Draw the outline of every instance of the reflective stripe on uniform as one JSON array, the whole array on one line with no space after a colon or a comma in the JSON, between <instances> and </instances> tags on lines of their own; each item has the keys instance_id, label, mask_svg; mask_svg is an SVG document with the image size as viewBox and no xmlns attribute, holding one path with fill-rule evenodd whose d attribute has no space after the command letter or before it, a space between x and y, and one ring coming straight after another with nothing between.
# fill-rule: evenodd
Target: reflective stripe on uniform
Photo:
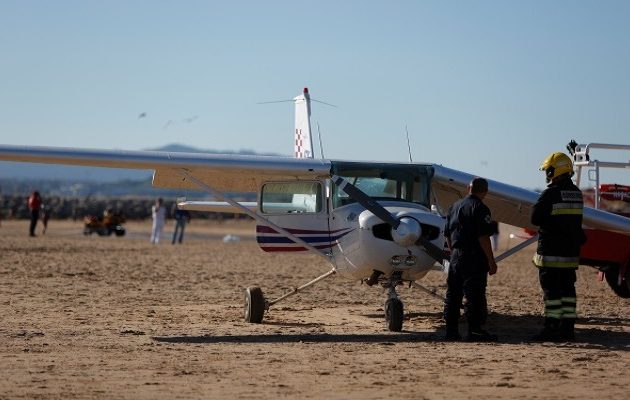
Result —
<instances>
[{"instance_id":1,"label":"reflective stripe on uniform","mask_svg":"<svg viewBox=\"0 0 630 400\"><path fill-rule=\"evenodd\" d=\"M583 210L581 209L554 209L556 210L552 210L551 215L583 215Z\"/></svg>"},{"instance_id":2,"label":"reflective stripe on uniform","mask_svg":"<svg viewBox=\"0 0 630 400\"><path fill-rule=\"evenodd\" d=\"M562 307L562 301L559 299L545 299L544 303L545 309L545 316L549 318L554 318L558 319L562 317L563 312Z\"/></svg>"},{"instance_id":3,"label":"reflective stripe on uniform","mask_svg":"<svg viewBox=\"0 0 630 400\"><path fill-rule=\"evenodd\" d=\"M579 265L579 257L572 257L550 256L546 256L536 253L532 260L535 266L540 267L548 267L571 268L577 268Z\"/></svg>"},{"instance_id":4,"label":"reflective stripe on uniform","mask_svg":"<svg viewBox=\"0 0 630 400\"><path fill-rule=\"evenodd\" d=\"M583 203L555 203L552 207L551 215L583 215Z\"/></svg>"},{"instance_id":5,"label":"reflective stripe on uniform","mask_svg":"<svg viewBox=\"0 0 630 400\"><path fill-rule=\"evenodd\" d=\"M561 319L563 315L562 310L558 309L545 309L545 317L549 318L560 319Z\"/></svg>"},{"instance_id":6,"label":"reflective stripe on uniform","mask_svg":"<svg viewBox=\"0 0 630 400\"><path fill-rule=\"evenodd\" d=\"M561 297L562 307L561 306L562 313L562 319L577 319L576 306L577 301L576 297Z\"/></svg>"}]
</instances>

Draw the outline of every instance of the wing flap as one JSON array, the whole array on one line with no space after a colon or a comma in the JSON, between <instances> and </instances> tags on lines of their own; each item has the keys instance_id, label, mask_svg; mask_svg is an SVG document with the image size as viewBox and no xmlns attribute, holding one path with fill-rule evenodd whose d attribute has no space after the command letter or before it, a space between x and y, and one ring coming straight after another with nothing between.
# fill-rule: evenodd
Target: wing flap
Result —
<instances>
[{"instance_id":1,"label":"wing flap","mask_svg":"<svg viewBox=\"0 0 630 400\"><path fill-rule=\"evenodd\" d=\"M185 210L192 211L214 212L231 213L244 213L243 210L233 205L226 202L212 201L186 201L178 203L178 208ZM258 207L256 202L239 202L239 204L253 211L257 211Z\"/></svg>"}]
</instances>

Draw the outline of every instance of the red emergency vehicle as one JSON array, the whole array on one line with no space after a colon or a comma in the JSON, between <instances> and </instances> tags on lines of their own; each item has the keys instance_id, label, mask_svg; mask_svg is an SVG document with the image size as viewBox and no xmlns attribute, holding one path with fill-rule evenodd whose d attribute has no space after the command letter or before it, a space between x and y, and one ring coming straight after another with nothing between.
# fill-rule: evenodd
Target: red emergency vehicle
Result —
<instances>
[{"instance_id":1,"label":"red emergency vehicle","mask_svg":"<svg viewBox=\"0 0 630 400\"><path fill-rule=\"evenodd\" d=\"M594 160L589 153L591 149L622 150L630 150L630 145L622 145L591 143L583 146L573 141L567 145L573 156L576 175L576 183L579 187L583 168L588 168L588 179L594 183L593 187L583 189L585 205L617 214L630 218L630 186L615 184L600 184L600 168L630 168L630 162L615 162ZM600 277L605 279L615 293L623 298L630 298L630 236L608 231L593 229L586 229L587 241L581 250L580 264L596 267L600 270Z\"/></svg>"}]
</instances>

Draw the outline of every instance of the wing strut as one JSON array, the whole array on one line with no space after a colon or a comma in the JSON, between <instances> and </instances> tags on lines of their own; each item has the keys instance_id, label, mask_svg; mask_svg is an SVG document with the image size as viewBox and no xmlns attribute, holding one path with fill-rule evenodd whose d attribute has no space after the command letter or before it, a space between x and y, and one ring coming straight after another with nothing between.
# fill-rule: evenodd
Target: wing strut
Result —
<instances>
[{"instance_id":1,"label":"wing strut","mask_svg":"<svg viewBox=\"0 0 630 400\"><path fill-rule=\"evenodd\" d=\"M445 301L445 297L442 296L438 294L433 290L431 290L424 286L414 281L415 282L411 282L412 286L419 289L423 291L431 296L443 301Z\"/></svg>"},{"instance_id":2,"label":"wing strut","mask_svg":"<svg viewBox=\"0 0 630 400\"><path fill-rule=\"evenodd\" d=\"M250 216L256 220L270 227L283 234L295 242L300 244L330 262L330 255L322 252L313 246L279 226L266 219L260 215L230 198L224 194L212 188L193 176L185 169L180 169L179 172L182 176L188 179L195 184L206 191L213 196L218 198L241 210L244 213Z\"/></svg>"},{"instance_id":3,"label":"wing strut","mask_svg":"<svg viewBox=\"0 0 630 400\"><path fill-rule=\"evenodd\" d=\"M526 247L535 242L538 240L538 233L530 238L519 244L506 251L495 258L495 262L497 263Z\"/></svg>"}]
</instances>

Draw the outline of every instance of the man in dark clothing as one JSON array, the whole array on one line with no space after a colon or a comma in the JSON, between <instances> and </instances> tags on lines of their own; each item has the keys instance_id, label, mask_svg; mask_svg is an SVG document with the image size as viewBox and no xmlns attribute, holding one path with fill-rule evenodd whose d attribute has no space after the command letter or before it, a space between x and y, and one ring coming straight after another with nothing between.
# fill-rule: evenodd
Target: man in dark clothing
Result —
<instances>
[{"instance_id":1,"label":"man in dark clothing","mask_svg":"<svg viewBox=\"0 0 630 400\"><path fill-rule=\"evenodd\" d=\"M576 272L579 265L580 246L587 240L582 228L583 210L583 200L581 190L572 182L573 168L571 159L565 153L557 152L547 157L539 169L545 171L548 188L542 192L533 208L531 223L539 227L538 247L532 263L539 268L540 283L544 294L545 316L544 329L533 338L537 341L559 341L574 340L574 326L576 318L576 307L577 301L575 288Z\"/></svg>"},{"instance_id":2,"label":"man in dark clothing","mask_svg":"<svg viewBox=\"0 0 630 400\"><path fill-rule=\"evenodd\" d=\"M30 196L28 200L28 207L30 211L31 215L29 231L29 235L32 237L36 236L35 231L37 223L39 218L39 214L41 205L41 199L40 195L38 191L34 191Z\"/></svg>"},{"instance_id":3,"label":"man in dark clothing","mask_svg":"<svg viewBox=\"0 0 630 400\"><path fill-rule=\"evenodd\" d=\"M184 233L185 227L188 222L190 222L190 214L187 210L179 209L176 203L173 206L173 214L175 221L175 226L172 238L172 244L174 245L177 239L179 244L182 244Z\"/></svg>"},{"instance_id":4,"label":"man in dark clothing","mask_svg":"<svg viewBox=\"0 0 630 400\"><path fill-rule=\"evenodd\" d=\"M447 283L447 291L444 312L446 324L446 340L460 340L458 325L463 296L467 299L468 341L497 341L497 336L487 332L482 328L485 318L487 304L486 297L487 274L494 275L497 271L497 266L494 260L490 239L496 228L491 218L490 210L482 201L488 190L488 184L485 179L477 177L473 179L469 186L469 195L452 205L448 213L444 234L451 254Z\"/></svg>"}]
</instances>

